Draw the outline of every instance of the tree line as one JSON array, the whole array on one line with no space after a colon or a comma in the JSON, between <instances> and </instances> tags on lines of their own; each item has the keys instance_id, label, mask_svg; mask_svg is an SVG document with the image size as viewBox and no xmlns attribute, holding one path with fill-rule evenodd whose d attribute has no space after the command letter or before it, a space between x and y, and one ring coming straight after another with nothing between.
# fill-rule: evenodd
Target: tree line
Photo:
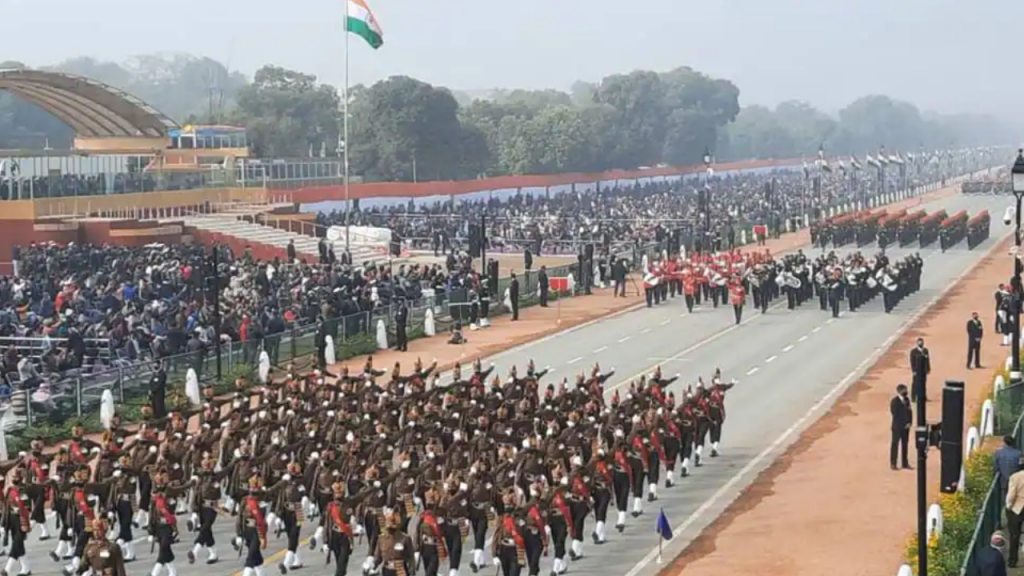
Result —
<instances>
[{"instance_id":1,"label":"tree line","mask_svg":"<svg viewBox=\"0 0 1024 576\"><path fill-rule=\"evenodd\" d=\"M813 157L821 147L830 155L860 154L885 149L908 151L1011 142L1013 129L990 116L970 115L947 116L923 113L912 104L882 95L869 95L852 102L833 117L801 101L784 102L773 108L740 105L740 89L729 80L712 77L685 66L666 72L642 71L611 75L593 83L577 82L568 90L500 90L473 96L406 76L394 76L368 86L358 85L349 89L349 155L352 174L368 180L444 180L503 175L601 171L645 166L698 164L708 151L718 160ZM315 76L274 66L263 66L251 80L210 58L149 56L137 58L127 66L78 57L52 69L90 77L135 95L181 123L242 125L248 129L255 155L263 157L337 157L344 149L342 96L337 88L320 82ZM0 148L70 146L71 130L40 109L8 93L0 93ZM19 67L21 63L5 62L0 67Z\"/></svg>"}]
</instances>

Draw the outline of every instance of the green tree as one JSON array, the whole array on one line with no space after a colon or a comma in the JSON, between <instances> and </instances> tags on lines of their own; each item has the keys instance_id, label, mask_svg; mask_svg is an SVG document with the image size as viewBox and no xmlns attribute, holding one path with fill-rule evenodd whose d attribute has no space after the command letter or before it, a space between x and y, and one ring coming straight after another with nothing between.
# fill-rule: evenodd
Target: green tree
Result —
<instances>
[{"instance_id":1,"label":"green tree","mask_svg":"<svg viewBox=\"0 0 1024 576\"><path fill-rule=\"evenodd\" d=\"M477 135L466 135L457 116L458 104L450 91L406 76L394 76L369 87L350 103L351 123L350 136L352 143L350 154L353 170L369 177L393 180L429 179L444 180L466 176L466 168L459 163L466 155L466 143L468 139L479 139Z\"/></svg>"},{"instance_id":2,"label":"green tree","mask_svg":"<svg viewBox=\"0 0 1024 576\"><path fill-rule=\"evenodd\" d=\"M315 76L273 66L265 66L255 73L254 81L239 92L237 105L232 115L232 122L246 127L258 157L300 157L309 155L310 149L316 153L323 148L333 149L337 142L341 120L339 109L340 100L336 90L331 86L318 84Z\"/></svg>"},{"instance_id":3,"label":"green tree","mask_svg":"<svg viewBox=\"0 0 1024 576\"><path fill-rule=\"evenodd\" d=\"M666 130L665 119L666 111L664 107L665 86L657 73L649 71L635 71L628 74L613 75L602 79L594 98L597 103L610 105L616 112L616 120L613 129L615 141L609 160L613 166L621 168L633 168L644 165L653 165L660 161Z\"/></svg>"}]
</instances>

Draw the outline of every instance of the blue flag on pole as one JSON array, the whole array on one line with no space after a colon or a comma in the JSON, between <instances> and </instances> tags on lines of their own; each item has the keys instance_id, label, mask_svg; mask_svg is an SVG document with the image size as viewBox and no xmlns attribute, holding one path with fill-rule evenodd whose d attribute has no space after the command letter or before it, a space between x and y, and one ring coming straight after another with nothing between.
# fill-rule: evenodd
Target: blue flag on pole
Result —
<instances>
[{"instance_id":1,"label":"blue flag on pole","mask_svg":"<svg viewBox=\"0 0 1024 576\"><path fill-rule=\"evenodd\" d=\"M663 540L671 540L673 537L673 532L669 521L663 509L661 509L658 516L656 524L656 531Z\"/></svg>"}]
</instances>

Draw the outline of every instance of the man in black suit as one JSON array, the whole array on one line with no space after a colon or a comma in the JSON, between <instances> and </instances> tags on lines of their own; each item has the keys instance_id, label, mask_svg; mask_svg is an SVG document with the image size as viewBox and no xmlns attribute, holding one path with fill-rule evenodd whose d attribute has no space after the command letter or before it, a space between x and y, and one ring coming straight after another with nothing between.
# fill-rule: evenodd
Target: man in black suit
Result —
<instances>
[{"instance_id":1,"label":"man in black suit","mask_svg":"<svg viewBox=\"0 0 1024 576\"><path fill-rule=\"evenodd\" d=\"M540 307L548 307L549 289L549 280L546 268L546 266L542 265L538 273L538 279L540 298Z\"/></svg>"},{"instance_id":2,"label":"man in black suit","mask_svg":"<svg viewBox=\"0 0 1024 576\"><path fill-rule=\"evenodd\" d=\"M1007 576L1007 572L1006 563L1002 551L1006 546L1006 540L1002 532L997 531L992 534L990 541L990 546L983 549L978 552L976 557L978 572L979 576Z\"/></svg>"},{"instance_id":3,"label":"man in black suit","mask_svg":"<svg viewBox=\"0 0 1024 576\"><path fill-rule=\"evenodd\" d=\"M891 427L890 464L892 470L897 470L897 456L902 448L902 468L911 469L908 458L908 446L913 417L910 401L908 397L906 385L900 383L897 387L897 393L890 401Z\"/></svg>"},{"instance_id":4,"label":"man in black suit","mask_svg":"<svg viewBox=\"0 0 1024 576\"><path fill-rule=\"evenodd\" d=\"M980 361L980 351L983 334L983 325L979 318L978 312L974 312L971 319L967 323L968 348L967 353L967 368L972 369L972 360L974 368L981 368Z\"/></svg>"},{"instance_id":5,"label":"man in black suit","mask_svg":"<svg viewBox=\"0 0 1024 576\"><path fill-rule=\"evenodd\" d=\"M295 263L297 256L297 252L296 248L294 244L294 240L289 240L286 250L289 265Z\"/></svg>"},{"instance_id":6,"label":"man in black suit","mask_svg":"<svg viewBox=\"0 0 1024 576\"><path fill-rule=\"evenodd\" d=\"M512 311L512 321L517 321L519 313L519 282L516 275L513 271L511 274L511 281L509 287L509 295Z\"/></svg>"},{"instance_id":7,"label":"man in black suit","mask_svg":"<svg viewBox=\"0 0 1024 576\"><path fill-rule=\"evenodd\" d=\"M408 309L403 299L397 302L397 309L395 315L396 339L396 350L404 352L408 351L408 335L407 331L408 321Z\"/></svg>"},{"instance_id":8,"label":"man in black suit","mask_svg":"<svg viewBox=\"0 0 1024 576\"><path fill-rule=\"evenodd\" d=\"M926 388L927 377L930 372L930 362L928 349L924 346L924 342L923 338L918 338L916 347L910 351L909 358L913 376L911 391L911 401L916 402L919 395L924 395L926 402L927 398Z\"/></svg>"}]
</instances>

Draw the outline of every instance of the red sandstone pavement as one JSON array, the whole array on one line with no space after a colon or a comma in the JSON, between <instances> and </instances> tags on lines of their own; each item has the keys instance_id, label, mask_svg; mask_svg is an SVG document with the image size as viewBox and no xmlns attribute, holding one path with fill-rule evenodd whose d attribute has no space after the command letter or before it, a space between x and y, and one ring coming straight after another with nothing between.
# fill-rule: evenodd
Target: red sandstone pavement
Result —
<instances>
[{"instance_id":1,"label":"red sandstone pavement","mask_svg":"<svg viewBox=\"0 0 1024 576\"><path fill-rule=\"evenodd\" d=\"M889 405L896 383L908 381L907 354L917 337L925 338L933 361L931 382L960 378L967 384L966 415L974 415L991 386L993 369L1004 362L1008 352L990 332L982 343L982 370L965 369L964 325L971 312L978 311L987 327L992 325L991 296L995 286L1005 279L1007 239L897 340L888 352L838 400L833 409L808 429L792 447L754 482L682 555L663 571L664 576L878 576L894 574L903 562L906 541L916 526L916 474L911 471L891 471L888 465ZM928 461L930 502L937 497L939 458L934 451ZM934 421L941 412L941 395L932 387L928 411Z\"/></svg>"}]
</instances>

